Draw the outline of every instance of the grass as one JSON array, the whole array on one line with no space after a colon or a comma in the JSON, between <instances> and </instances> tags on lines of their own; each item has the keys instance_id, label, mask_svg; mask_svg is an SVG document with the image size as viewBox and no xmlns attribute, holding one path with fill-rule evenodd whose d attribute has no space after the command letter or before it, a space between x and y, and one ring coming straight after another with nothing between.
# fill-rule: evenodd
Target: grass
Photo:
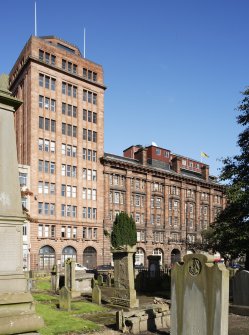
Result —
<instances>
[{"instance_id":1,"label":"grass","mask_svg":"<svg viewBox=\"0 0 249 335\"><path fill-rule=\"evenodd\" d=\"M36 302L36 312L43 318L45 323L45 327L39 330L40 335L72 335L86 333L92 331L99 330L101 326L91 321L84 319L84 314L94 313L98 313L102 312L106 310L104 307L97 305L84 301L76 301L71 303L71 311L60 310L58 307L59 297L55 295L48 291L48 287L50 290L50 283L48 279L46 279L37 281L37 290L39 290L37 293L33 293L33 296Z\"/></svg>"}]
</instances>

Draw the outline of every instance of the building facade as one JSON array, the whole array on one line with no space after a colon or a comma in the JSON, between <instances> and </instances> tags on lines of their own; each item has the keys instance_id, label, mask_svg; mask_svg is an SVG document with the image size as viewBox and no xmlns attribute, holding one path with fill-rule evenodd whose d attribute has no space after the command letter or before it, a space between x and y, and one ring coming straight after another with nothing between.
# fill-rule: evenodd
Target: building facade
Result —
<instances>
[{"instance_id":1,"label":"building facade","mask_svg":"<svg viewBox=\"0 0 249 335\"><path fill-rule=\"evenodd\" d=\"M103 168L98 158L103 156L104 128L104 94L105 90L102 67L82 57L78 47L52 36L40 38L32 36L25 46L10 73L10 88L14 96L19 98L24 102L15 114L18 162L30 167L30 190L34 195L29 197L30 205L30 215L34 221L30 225L30 257L29 262L31 268L50 268L56 262L62 265L67 257L76 258L78 262L87 264L91 268L101 261L103 248L100 242L103 238Z\"/></svg>"},{"instance_id":2,"label":"building facade","mask_svg":"<svg viewBox=\"0 0 249 335\"><path fill-rule=\"evenodd\" d=\"M202 241L202 231L208 228L210 223L214 221L216 214L225 207L224 188L216 182L215 178L209 177L209 166L189 158L173 154L170 150L151 145L145 148L141 146L132 146L124 151L124 157L108 154L101 159L104 169L104 189L105 199L104 206L105 210L104 225L107 232L111 232L113 222L116 214L124 210L134 218L137 228L137 245L136 264L147 266L147 256L153 254L161 256L161 264L168 266L180 259L185 254L193 251L190 246ZM109 239L105 236L105 252L106 262L110 259Z\"/></svg>"},{"instance_id":3,"label":"building facade","mask_svg":"<svg viewBox=\"0 0 249 335\"><path fill-rule=\"evenodd\" d=\"M10 88L14 96L24 102L15 114L15 122L21 187L28 188L29 192L22 197L23 205L28 209L32 220L26 222L24 226L24 249L25 267L33 269L50 269L55 263L63 266L66 258L70 257L90 268L100 264L108 264L112 262L109 237L116 214L124 210L134 217L137 227L137 245L136 264L146 265L147 256L151 254L161 255L161 264L169 265L190 250L190 244L201 239L201 231L207 228L214 219L216 214L225 206L222 187L209 174L208 165L174 154L169 150L153 145L145 148L139 145L126 148L123 157L104 153L104 96L105 88L102 66L83 58L78 47L53 36L41 37L32 36L25 46L10 73ZM28 176L24 185L24 174Z\"/></svg>"}]
</instances>

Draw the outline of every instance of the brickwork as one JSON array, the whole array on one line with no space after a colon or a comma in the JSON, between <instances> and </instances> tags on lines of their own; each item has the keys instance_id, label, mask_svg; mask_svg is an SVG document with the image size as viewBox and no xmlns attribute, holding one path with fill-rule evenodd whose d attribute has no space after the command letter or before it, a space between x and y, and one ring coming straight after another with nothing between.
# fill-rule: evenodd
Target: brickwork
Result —
<instances>
[{"instance_id":1,"label":"brickwork","mask_svg":"<svg viewBox=\"0 0 249 335\"><path fill-rule=\"evenodd\" d=\"M103 262L102 256L103 224L103 168L98 159L103 156L104 134L104 96L103 71L101 66L82 58L77 47L53 37L43 38L31 37L24 48L10 74L10 87L15 96L22 100L23 104L16 113L15 120L17 138L18 158L19 163L30 165L30 189L34 195L30 199L30 216L38 221L30 225L30 256L31 268L51 266L54 261L63 261L62 253L65 247L72 247L76 252L77 262L83 262L83 252L88 247L95 248L96 254L95 265ZM54 257L40 261L38 255L44 246L51 247L54 252ZM77 107L77 117L72 116L72 111L67 114L62 114L62 102L71 108ZM78 127L76 136L62 134L62 123L66 124L67 133L74 127ZM76 192L75 196L68 196L68 186ZM83 188L91 191L91 196L86 193L86 199L83 199ZM75 155L66 151L73 147L77 147ZM76 167L77 171L74 177L68 166L72 169ZM39 160L43 163L43 171L39 171ZM66 214L62 216L62 205L66 206ZM83 127L86 131L87 140L83 139ZM83 109L86 109L87 117L83 120ZM63 95L62 88L64 82L67 90ZM65 185L65 195L62 196L62 185ZM83 148L86 148L86 156L83 160ZM43 107L40 106L40 97L43 97ZM52 121L57 129L52 132ZM93 142L93 133L97 135L97 139ZM40 143L43 139L43 147L40 151ZM87 209L83 218L83 207ZM92 209L88 219L88 208ZM93 123L93 113L97 119ZM39 122L44 122L43 130ZM66 152L61 152L64 144ZM54 166L51 174L51 161ZM93 161L93 152L97 153ZM62 165L66 167L62 174ZM73 205L77 212L73 214ZM53 152L50 146L54 143ZM95 94L97 101L93 103ZM82 175L85 168L86 176ZM73 89L77 90L75 97ZM92 213L96 207L97 213ZM87 97L84 102L84 93ZM52 186L54 191L49 192ZM67 68L62 68L63 63ZM87 158L91 153L91 159ZM38 206L43 206L42 210Z\"/></svg>"},{"instance_id":2,"label":"brickwork","mask_svg":"<svg viewBox=\"0 0 249 335\"><path fill-rule=\"evenodd\" d=\"M111 231L115 214L121 211L126 211L133 216L136 222L138 234L137 249L138 247L144 256L136 259L138 265L141 260L146 266L147 256L153 254L157 254L161 255L163 265L170 266L175 257L179 258L191 250L191 241L196 242L201 240L201 231L207 228L214 219L217 212L225 207L224 188L211 179L207 181L200 172L199 178L193 177L187 177L179 171L178 173L167 170L152 168L149 163L145 166L142 161L141 163L137 161L132 162L130 158L120 157L106 154L102 161L104 166L105 184L105 194L104 201L105 213L104 224L107 230Z\"/></svg>"}]
</instances>

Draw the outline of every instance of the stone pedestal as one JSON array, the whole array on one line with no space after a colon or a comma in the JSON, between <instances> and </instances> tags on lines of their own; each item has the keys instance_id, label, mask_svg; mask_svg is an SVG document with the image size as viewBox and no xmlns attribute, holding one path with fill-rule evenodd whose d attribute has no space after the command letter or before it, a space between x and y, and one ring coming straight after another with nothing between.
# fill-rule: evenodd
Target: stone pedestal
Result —
<instances>
[{"instance_id":1,"label":"stone pedestal","mask_svg":"<svg viewBox=\"0 0 249 335\"><path fill-rule=\"evenodd\" d=\"M134 286L134 273L133 256L136 251L136 247L125 246L119 249L112 249L114 265L114 291L112 299L111 297L111 302L116 305L125 306L123 307L133 308L138 307L139 303L138 299L136 297L136 292Z\"/></svg>"},{"instance_id":2,"label":"stone pedestal","mask_svg":"<svg viewBox=\"0 0 249 335\"><path fill-rule=\"evenodd\" d=\"M20 106L21 102L11 96L8 90L8 78L5 74L0 77L0 242L1 250L0 273L0 334L18 334L37 331L43 326L43 321L40 317L36 315L34 303L32 296L27 288L27 280L23 272L22 255L22 227L24 220L22 212L20 188L18 174L18 169L16 149L16 143L14 127L14 117L13 112Z\"/></svg>"}]
</instances>

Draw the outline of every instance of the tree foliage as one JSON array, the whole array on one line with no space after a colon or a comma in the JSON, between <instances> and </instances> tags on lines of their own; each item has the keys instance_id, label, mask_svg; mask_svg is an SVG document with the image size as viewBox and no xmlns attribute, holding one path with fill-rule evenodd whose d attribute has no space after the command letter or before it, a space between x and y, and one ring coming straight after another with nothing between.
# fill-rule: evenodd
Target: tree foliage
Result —
<instances>
[{"instance_id":1,"label":"tree foliage","mask_svg":"<svg viewBox=\"0 0 249 335\"><path fill-rule=\"evenodd\" d=\"M113 224L113 229L111 235L111 243L114 248L119 248L117 247L128 245L132 246L136 244L137 240L136 227L135 222L132 217L129 217L127 213L123 212L117 214L115 220Z\"/></svg>"},{"instance_id":2,"label":"tree foliage","mask_svg":"<svg viewBox=\"0 0 249 335\"><path fill-rule=\"evenodd\" d=\"M227 201L227 206L218 216L215 223L212 226L212 230L207 239L208 243L212 248L217 250L229 258L234 258L242 256L246 256L246 262L245 267L249 270L249 87L243 93L243 99L237 109L240 114L237 118L238 124L242 126L243 130L239 135L237 143L240 149L239 154L232 157L225 158L223 161L223 167L221 171L220 180L228 182L226 193Z\"/></svg>"}]
</instances>

